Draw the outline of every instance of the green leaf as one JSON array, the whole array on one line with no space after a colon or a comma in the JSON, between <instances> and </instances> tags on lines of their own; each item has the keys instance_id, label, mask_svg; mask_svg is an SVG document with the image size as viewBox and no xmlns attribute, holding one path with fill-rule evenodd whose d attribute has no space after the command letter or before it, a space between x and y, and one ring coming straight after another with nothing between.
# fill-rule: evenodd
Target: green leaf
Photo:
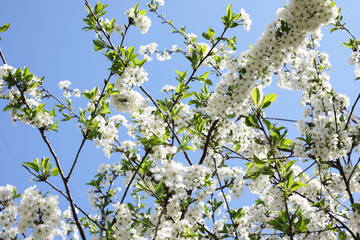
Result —
<instances>
[{"instance_id":1,"label":"green leaf","mask_svg":"<svg viewBox=\"0 0 360 240\"><path fill-rule=\"evenodd\" d=\"M48 171L51 166L51 163L49 163L49 159L51 158L42 158L41 162L41 166L44 170Z\"/></svg>"},{"instance_id":2,"label":"green leaf","mask_svg":"<svg viewBox=\"0 0 360 240\"><path fill-rule=\"evenodd\" d=\"M53 176L57 176L60 172L58 168L56 167L54 167L51 172L52 177Z\"/></svg>"},{"instance_id":3,"label":"green leaf","mask_svg":"<svg viewBox=\"0 0 360 240\"><path fill-rule=\"evenodd\" d=\"M232 20L233 14L232 10L231 9L232 4L229 4L226 11L227 11L227 16L228 20Z\"/></svg>"},{"instance_id":4,"label":"green leaf","mask_svg":"<svg viewBox=\"0 0 360 240\"><path fill-rule=\"evenodd\" d=\"M34 171L38 173L40 169L40 166L36 162L35 160L37 159L34 159L33 162L24 162L23 164L29 167L34 170Z\"/></svg>"},{"instance_id":5,"label":"green leaf","mask_svg":"<svg viewBox=\"0 0 360 240\"><path fill-rule=\"evenodd\" d=\"M343 43L344 46L348 48L352 48L352 46L348 43Z\"/></svg>"},{"instance_id":6,"label":"green leaf","mask_svg":"<svg viewBox=\"0 0 360 240\"><path fill-rule=\"evenodd\" d=\"M282 138L280 145L281 147L285 148L289 148L289 145L292 145L293 141L289 139L285 139L287 138L283 139Z\"/></svg>"},{"instance_id":7,"label":"green leaf","mask_svg":"<svg viewBox=\"0 0 360 240\"><path fill-rule=\"evenodd\" d=\"M257 119L250 115L251 116L247 116L245 119L245 122L246 126L251 127L257 126L256 125L257 121L254 120L258 120Z\"/></svg>"},{"instance_id":8,"label":"green leaf","mask_svg":"<svg viewBox=\"0 0 360 240\"><path fill-rule=\"evenodd\" d=\"M57 132L58 125L57 127L58 123L58 120L56 120L56 121L50 128L51 131L56 131Z\"/></svg>"},{"instance_id":9,"label":"green leaf","mask_svg":"<svg viewBox=\"0 0 360 240\"><path fill-rule=\"evenodd\" d=\"M258 158L256 154L253 155L254 162L258 165L264 165L264 162L261 160L260 160L259 156Z\"/></svg>"},{"instance_id":10,"label":"green leaf","mask_svg":"<svg viewBox=\"0 0 360 240\"><path fill-rule=\"evenodd\" d=\"M295 181L292 185L290 189L292 191L294 191L301 187L306 186L306 184L304 183L300 183L302 182Z\"/></svg>"},{"instance_id":11,"label":"green leaf","mask_svg":"<svg viewBox=\"0 0 360 240\"><path fill-rule=\"evenodd\" d=\"M254 88L254 90L252 92L252 98L255 104L259 106L260 98L260 92L258 88Z\"/></svg>"},{"instance_id":12,"label":"green leaf","mask_svg":"<svg viewBox=\"0 0 360 240\"><path fill-rule=\"evenodd\" d=\"M209 33L203 32L202 35L206 40L210 40L211 39L209 35L207 34Z\"/></svg>"},{"instance_id":13,"label":"green leaf","mask_svg":"<svg viewBox=\"0 0 360 240\"><path fill-rule=\"evenodd\" d=\"M208 30L208 35L210 38L211 39L215 36L215 32L210 26Z\"/></svg>"},{"instance_id":14,"label":"green leaf","mask_svg":"<svg viewBox=\"0 0 360 240\"><path fill-rule=\"evenodd\" d=\"M4 32L7 31L10 26L10 23L8 23L0 27L0 32Z\"/></svg>"},{"instance_id":15,"label":"green leaf","mask_svg":"<svg viewBox=\"0 0 360 240\"><path fill-rule=\"evenodd\" d=\"M95 51L99 51L105 48L106 46L106 45L102 40L96 39L97 40L93 40L94 45L95 45L94 47Z\"/></svg>"},{"instance_id":16,"label":"green leaf","mask_svg":"<svg viewBox=\"0 0 360 240\"><path fill-rule=\"evenodd\" d=\"M270 94L266 96L265 96L260 106L261 106L262 109L264 109L268 107L276 100L277 96L276 94Z\"/></svg>"},{"instance_id":17,"label":"green leaf","mask_svg":"<svg viewBox=\"0 0 360 240\"><path fill-rule=\"evenodd\" d=\"M56 116L55 109L53 108L49 114L49 115L53 117Z\"/></svg>"},{"instance_id":18,"label":"green leaf","mask_svg":"<svg viewBox=\"0 0 360 240\"><path fill-rule=\"evenodd\" d=\"M269 121L265 119L263 119L263 121L267 127L267 128L269 131L273 129L273 127L270 121Z\"/></svg>"},{"instance_id":19,"label":"green leaf","mask_svg":"<svg viewBox=\"0 0 360 240\"><path fill-rule=\"evenodd\" d=\"M359 212L357 213L360 213L360 204L359 203L355 203L350 206Z\"/></svg>"},{"instance_id":20,"label":"green leaf","mask_svg":"<svg viewBox=\"0 0 360 240\"><path fill-rule=\"evenodd\" d=\"M208 77L209 73L209 71L206 72L199 77L197 78L200 79L206 79Z\"/></svg>"},{"instance_id":21,"label":"green leaf","mask_svg":"<svg viewBox=\"0 0 360 240\"><path fill-rule=\"evenodd\" d=\"M107 114L111 113L111 112L108 106L103 106L101 112L101 114Z\"/></svg>"},{"instance_id":22,"label":"green leaf","mask_svg":"<svg viewBox=\"0 0 360 240\"><path fill-rule=\"evenodd\" d=\"M345 231L341 231L341 233L340 231L338 235L340 239L341 240L346 240L347 238L346 232Z\"/></svg>"},{"instance_id":23,"label":"green leaf","mask_svg":"<svg viewBox=\"0 0 360 240\"><path fill-rule=\"evenodd\" d=\"M146 14L146 10L141 10L136 14L141 15L145 15Z\"/></svg>"},{"instance_id":24,"label":"green leaf","mask_svg":"<svg viewBox=\"0 0 360 240\"><path fill-rule=\"evenodd\" d=\"M275 229L281 231L286 231L286 228L282 225L284 224L282 224L277 220L271 220L266 223L270 225Z\"/></svg>"},{"instance_id":25,"label":"green leaf","mask_svg":"<svg viewBox=\"0 0 360 240\"><path fill-rule=\"evenodd\" d=\"M273 143L273 145L277 145L279 142L280 138L278 134L273 131L270 131L271 138Z\"/></svg>"},{"instance_id":26,"label":"green leaf","mask_svg":"<svg viewBox=\"0 0 360 240\"><path fill-rule=\"evenodd\" d=\"M291 161L287 163L285 168L285 172L289 172L289 169L295 164L297 160L292 160L294 161Z\"/></svg>"}]
</instances>

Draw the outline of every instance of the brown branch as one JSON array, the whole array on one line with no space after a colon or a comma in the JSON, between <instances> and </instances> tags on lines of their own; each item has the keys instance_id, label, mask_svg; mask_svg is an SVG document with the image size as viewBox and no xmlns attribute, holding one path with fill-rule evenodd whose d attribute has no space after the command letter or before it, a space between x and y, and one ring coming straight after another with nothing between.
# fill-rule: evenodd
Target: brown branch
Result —
<instances>
[{"instance_id":1,"label":"brown branch","mask_svg":"<svg viewBox=\"0 0 360 240\"><path fill-rule=\"evenodd\" d=\"M83 147L87 139L87 134L85 134L78 150L75 158L71 168L66 178L66 181L70 181L69 180L73 171L78 160L78 158Z\"/></svg>"},{"instance_id":2,"label":"brown branch","mask_svg":"<svg viewBox=\"0 0 360 240\"><path fill-rule=\"evenodd\" d=\"M136 175L139 171L141 167L141 166L146 159L150 151L150 149L147 149L143 157L131 179L127 186L122 198L120 202L121 205L124 201L128 191L131 185L134 180Z\"/></svg>"},{"instance_id":3,"label":"brown branch","mask_svg":"<svg viewBox=\"0 0 360 240\"><path fill-rule=\"evenodd\" d=\"M3 54L0 48L0 55L2 60L4 64L8 64L7 63Z\"/></svg>"},{"instance_id":4,"label":"brown branch","mask_svg":"<svg viewBox=\"0 0 360 240\"><path fill-rule=\"evenodd\" d=\"M60 175L62 179L70 205L74 219L75 222L78 229L83 240L86 240L85 234L77 215L75 208L74 202L72 198L71 193L69 188L68 183L62 171L62 169L60 163L60 162L51 145L46 136L44 133L44 129L42 129L38 128L42 138L43 139L52 155L59 170Z\"/></svg>"},{"instance_id":5,"label":"brown branch","mask_svg":"<svg viewBox=\"0 0 360 240\"><path fill-rule=\"evenodd\" d=\"M346 130L350 121L355 107L360 98L360 93L359 93L357 98L354 104L355 105L353 105L351 110L347 121L345 125L344 130Z\"/></svg>"},{"instance_id":6,"label":"brown branch","mask_svg":"<svg viewBox=\"0 0 360 240\"><path fill-rule=\"evenodd\" d=\"M205 142L203 152L198 164L199 165L201 165L203 162L207 154L207 150L210 142L212 132L215 130L216 126L219 121L220 120L215 120L211 126L206 137L206 141Z\"/></svg>"},{"instance_id":7,"label":"brown branch","mask_svg":"<svg viewBox=\"0 0 360 240\"><path fill-rule=\"evenodd\" d=\"M166 205L165 205L162 210L159 217L158 222L155 228L155 232L154 235L153 240L155 240L157 236L159 225L160 227L161 219L162 215L165 213L166 209Z\"/></svg>"}]
</instances>

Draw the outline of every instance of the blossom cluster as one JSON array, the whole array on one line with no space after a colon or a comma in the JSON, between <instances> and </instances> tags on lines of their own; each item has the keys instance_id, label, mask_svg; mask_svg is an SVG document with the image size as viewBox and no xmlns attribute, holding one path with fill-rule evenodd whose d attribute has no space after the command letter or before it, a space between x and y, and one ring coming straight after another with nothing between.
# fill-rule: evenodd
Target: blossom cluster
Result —
<instances>
[{"instance_id":1,"label":"blossom cluster","mask_svg":"<svg viewBox=\"0 0 360 240\"><path fill-rule=\"evenodd\" d=\"M251 21L249 14L248 15L244 9L242 9L240 10L242 21L243 19L243 24L246 31L249 31L252 23L252 19Z\"/></svg>"},{"instance_id":2,"label":"blossom cluster","mask_svg":"<svg viewBox=\"0 0 360 240\"><path fill-rule=\"evenodd\" d=\"M134 21L135 26L139 29L142 34L146 34L149 29L151 26L151 19L145 15L144 14L136 13L134 9L135 8L132 8L128 10L124 13L133 21Z\"/></svg>"},{"instance_id":3,"label":"blossom cluster","mask_svg":"<svg viewBox=\"0 0 360 240\"><path fill-rule=\"evenodd\" d=\"M65 81L61 81L58 83L59 89L63 89L64 90L63 95L65 98L69 98L72 94L75 97L80 97L81 93L81 91L80 90L76 88L74 89L70 89L69 87L71 83L69 80L63 80Z\"/></svg>"},{"instance_id":4,"label":"blossom cluster","mask_svg":"<svg viewBox=\"0 0 360 240\"><path fill-rule=\"evenodd\" d=\"M171 58L171 54L174 54L172 53L180 51L182 50L178 48L177 45L173 45L170 51L166 49L162 51L158 50L157 51L158 44L154 43L150 43L150 44L142 46L140 46L139 51L139 53L143 55L144 59L148 60L146 61L151 61L153 58L150 56L157 52L156 57L159 62L160 61L170 60Z\"/></svg>"},{"instance_id":5,"label":"blossom cluster","mask_svg":"<svg viewBox=\"0 0 360 240\"><path fill-rule=\"evenodd\" d=\"M35 188L36 186L29 187L21 196L21 199L19 205L14 199L19 198L20 194L18 195L14 186L8 185L0 187L0 237L3 239L15 239L18 234L22 234L27 237L25 239L54 239L58 236L61 236L64 240L70 233L71 228L65 221L61 220L61 211L58 206L59 202L57 196L50 195L46 197L41 194L39 190ZM30 233L29 229L33 229Z\"/></svg>"},{"instance_id":6,"label":"blossom cluster","mask_svg":"<svg viewBox=\"0 0 360 240\"><path fill-rule=\"evenodd\" d=\"M258 84L268 85L271 81L272 74L278 70L288 58L286 52L296 52L302 46L306 44L307 34L315 31L325 24L331 22L337 13L337 8L333 6L331 0L321 1L317 0L307 1L291 0L289 5L279 10L277 14L277 20L270 23L260 39L254 44L250 50L239 55L234 64L225 75L221 78L221 82L217 84L215 92L209 100L208 114L212 116L222 116L233 113L240 114L245 114L249 111L248 102L252 89Z\"/></svg>"},{"instance_id":7,"label":"blossom cluster","mask_svg":"<svg viewBox=\"0 0 360 240\"><path fill-rule=\"evenodd\" d=\"M116 86L118 89L122 89L124 84L126 84L130 87L139 86L143 84L144 82L148 81L148 74L143 67L135 66L128 66L130 67L126 67L122 75L116 79Z\"/></svg>"},{"instance_id":8,"label":"blossom cluster","mask_svg":"<svg viewBox=\"0 0 360 240\"><path fill-rule=\"evenodd\" d=\"M360 50L356 50L358 51L353 52L349 60L348 64L351 65L355 65L355 74L357 78L360 78Z\"/></svg>"},{"instance_id":9,"label":"blossom cluster","mask_svg":"<svg viewBox=\"0 0 360 240\"><path fill-rule=\"evenodd\" d=\"M117 139L118 135L118 131L116 127L116 122L112 121L111 119L107 121L102 117L98 116L93 120L99 123L96 125L98 126L98 130L100 134L94 141L94 145L98 148L102 146L103 147L103 151L109 159L111 155L112 143Z\"/></svg>"},{"instance_id":10,"label":"blossom cluster","mask_svg":"<svg viewBox=\"0 0 360 240\"><path fill-rule=\"evenodd\" d=\"M41 99L44 97L44 93L40 92L37 87L40 83L40 79L28 71L26 66L23 71L19 69L15 69L7 64L0 67L0 97L9 101L8 106L3 110L9 110L13 122L20 121L33 127L42 128L47 128L53 125L53 115L48 111L44 109L44 103L41 103ZM14 86L13 81L19 81L22 83Z\"/></svg>"}]
</instances>

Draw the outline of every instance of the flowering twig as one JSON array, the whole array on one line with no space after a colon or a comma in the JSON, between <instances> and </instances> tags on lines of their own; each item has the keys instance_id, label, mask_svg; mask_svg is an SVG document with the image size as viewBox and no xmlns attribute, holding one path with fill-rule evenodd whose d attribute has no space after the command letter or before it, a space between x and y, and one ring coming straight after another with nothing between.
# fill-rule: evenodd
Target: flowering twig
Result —
<instances>
[{"instance_id":1,"label":"flowering twig","mask_svg":"<svg viewBox=\"0 0 360 240\"><path fill-rule=\"evenodd\" d=\"M69 188L67 179L66 179L62 170L62 167L60 166L60 162L56 154L46 136L43 129L39 129L39 131L41 135L42 138L48 147L48 148L52 155L59 170L60 175L63 182L70 205L74 219L75 222L78 229L83 240L86 240L85 234L83 230L77 215L75 208L74 202L72 198L71 193Z\"/></svg>"},{"instance_id":2,"label":"flowering twig","mask_svg":"<svg viewBox=\"0 0 360 240\"><path fill-rule=\"evenodd\" d=\"M212 160L214 160L215 172L217 178L219 183L220 188L224 201L226 205L229 216L230 219L233 225L234 227L235 225L235 223L232 216L231 215L231 210L228 203L227 199L222 186L220 177L219 177L217 168L217 164L215 159ZM236 239L239 239L238 234L236 229L234 229Z\"/></svg>"},{"instance_id":3,"label":"flowering twig","mask_svg":"<svg viewBox=\"0 0 360 240\"><path fill-rule=\"evenodd\" d=\"M88 219L95 224L100 228L104 229L97 221L93 219L81 208L75 203L74 202L75 207ZM43 180L41 181L46 183L52 188L60 194L65 198L68 200L69 200L68 196L62 191L55 186L47 180ZM36 177L38 176L30 170L26 165L22 164L23 167L31 174Z\"/></svg>"},{"instance_id":4,"label":"flowering twig","mask_svg":"<svg viewBox=\"0 0 360 240\"><path fill-rule=\"evenodd\" d=\"M162 112L162 111L156 102L150 94L141 86L139 86L142 91L147 95L155 106L159 111L161 113L164 115ZM165 122L166 122L170 130L172 131L173 135L176 139L179 144L181 143L181 142L176 133L174 129L168 121L167 117L166 119L165 117ZM193 164L191 160L185 150L182 151L186 159L190 165L194 165Z\"/></svg>"}]
</instances>

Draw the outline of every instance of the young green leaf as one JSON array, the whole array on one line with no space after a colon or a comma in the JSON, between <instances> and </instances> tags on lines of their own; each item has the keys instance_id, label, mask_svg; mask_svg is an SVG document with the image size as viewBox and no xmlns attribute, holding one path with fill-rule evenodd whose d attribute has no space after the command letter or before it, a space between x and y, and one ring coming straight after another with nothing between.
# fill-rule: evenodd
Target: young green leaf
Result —
<instances>
[{"instance_id":1,"label":"young green leaf","mask_svg":"<svg viewBox=\"0 0 360 240\"><path fill-rule=\"evenodd\" d=\"M270 95L265 96L260 106L263 110L264 109L268 107L276 100L277 96L276 94L268 94Z\"/></svg>"},{"instance_id":2,"label":"young green leaf","mask_svg":"<svg viewBox=\"0 0 360 240\"><path fill-rule=\"evenodd\" d=\"M259 105L260 99L260 90L258 88L254 88L254 90L252 92L252 98L255 104L258 105Z\"/></svg>"},{"instance_id":3,"label":"young green leaf","mask_svg":"<svg viewBox=\"0 0 360 240\"><path fill-rule=\"evenodd\" d=\"M7 31L10 26L10 23L8 23L0 27L0 32L4 32Z\"/></svg>"}]
</instances>

